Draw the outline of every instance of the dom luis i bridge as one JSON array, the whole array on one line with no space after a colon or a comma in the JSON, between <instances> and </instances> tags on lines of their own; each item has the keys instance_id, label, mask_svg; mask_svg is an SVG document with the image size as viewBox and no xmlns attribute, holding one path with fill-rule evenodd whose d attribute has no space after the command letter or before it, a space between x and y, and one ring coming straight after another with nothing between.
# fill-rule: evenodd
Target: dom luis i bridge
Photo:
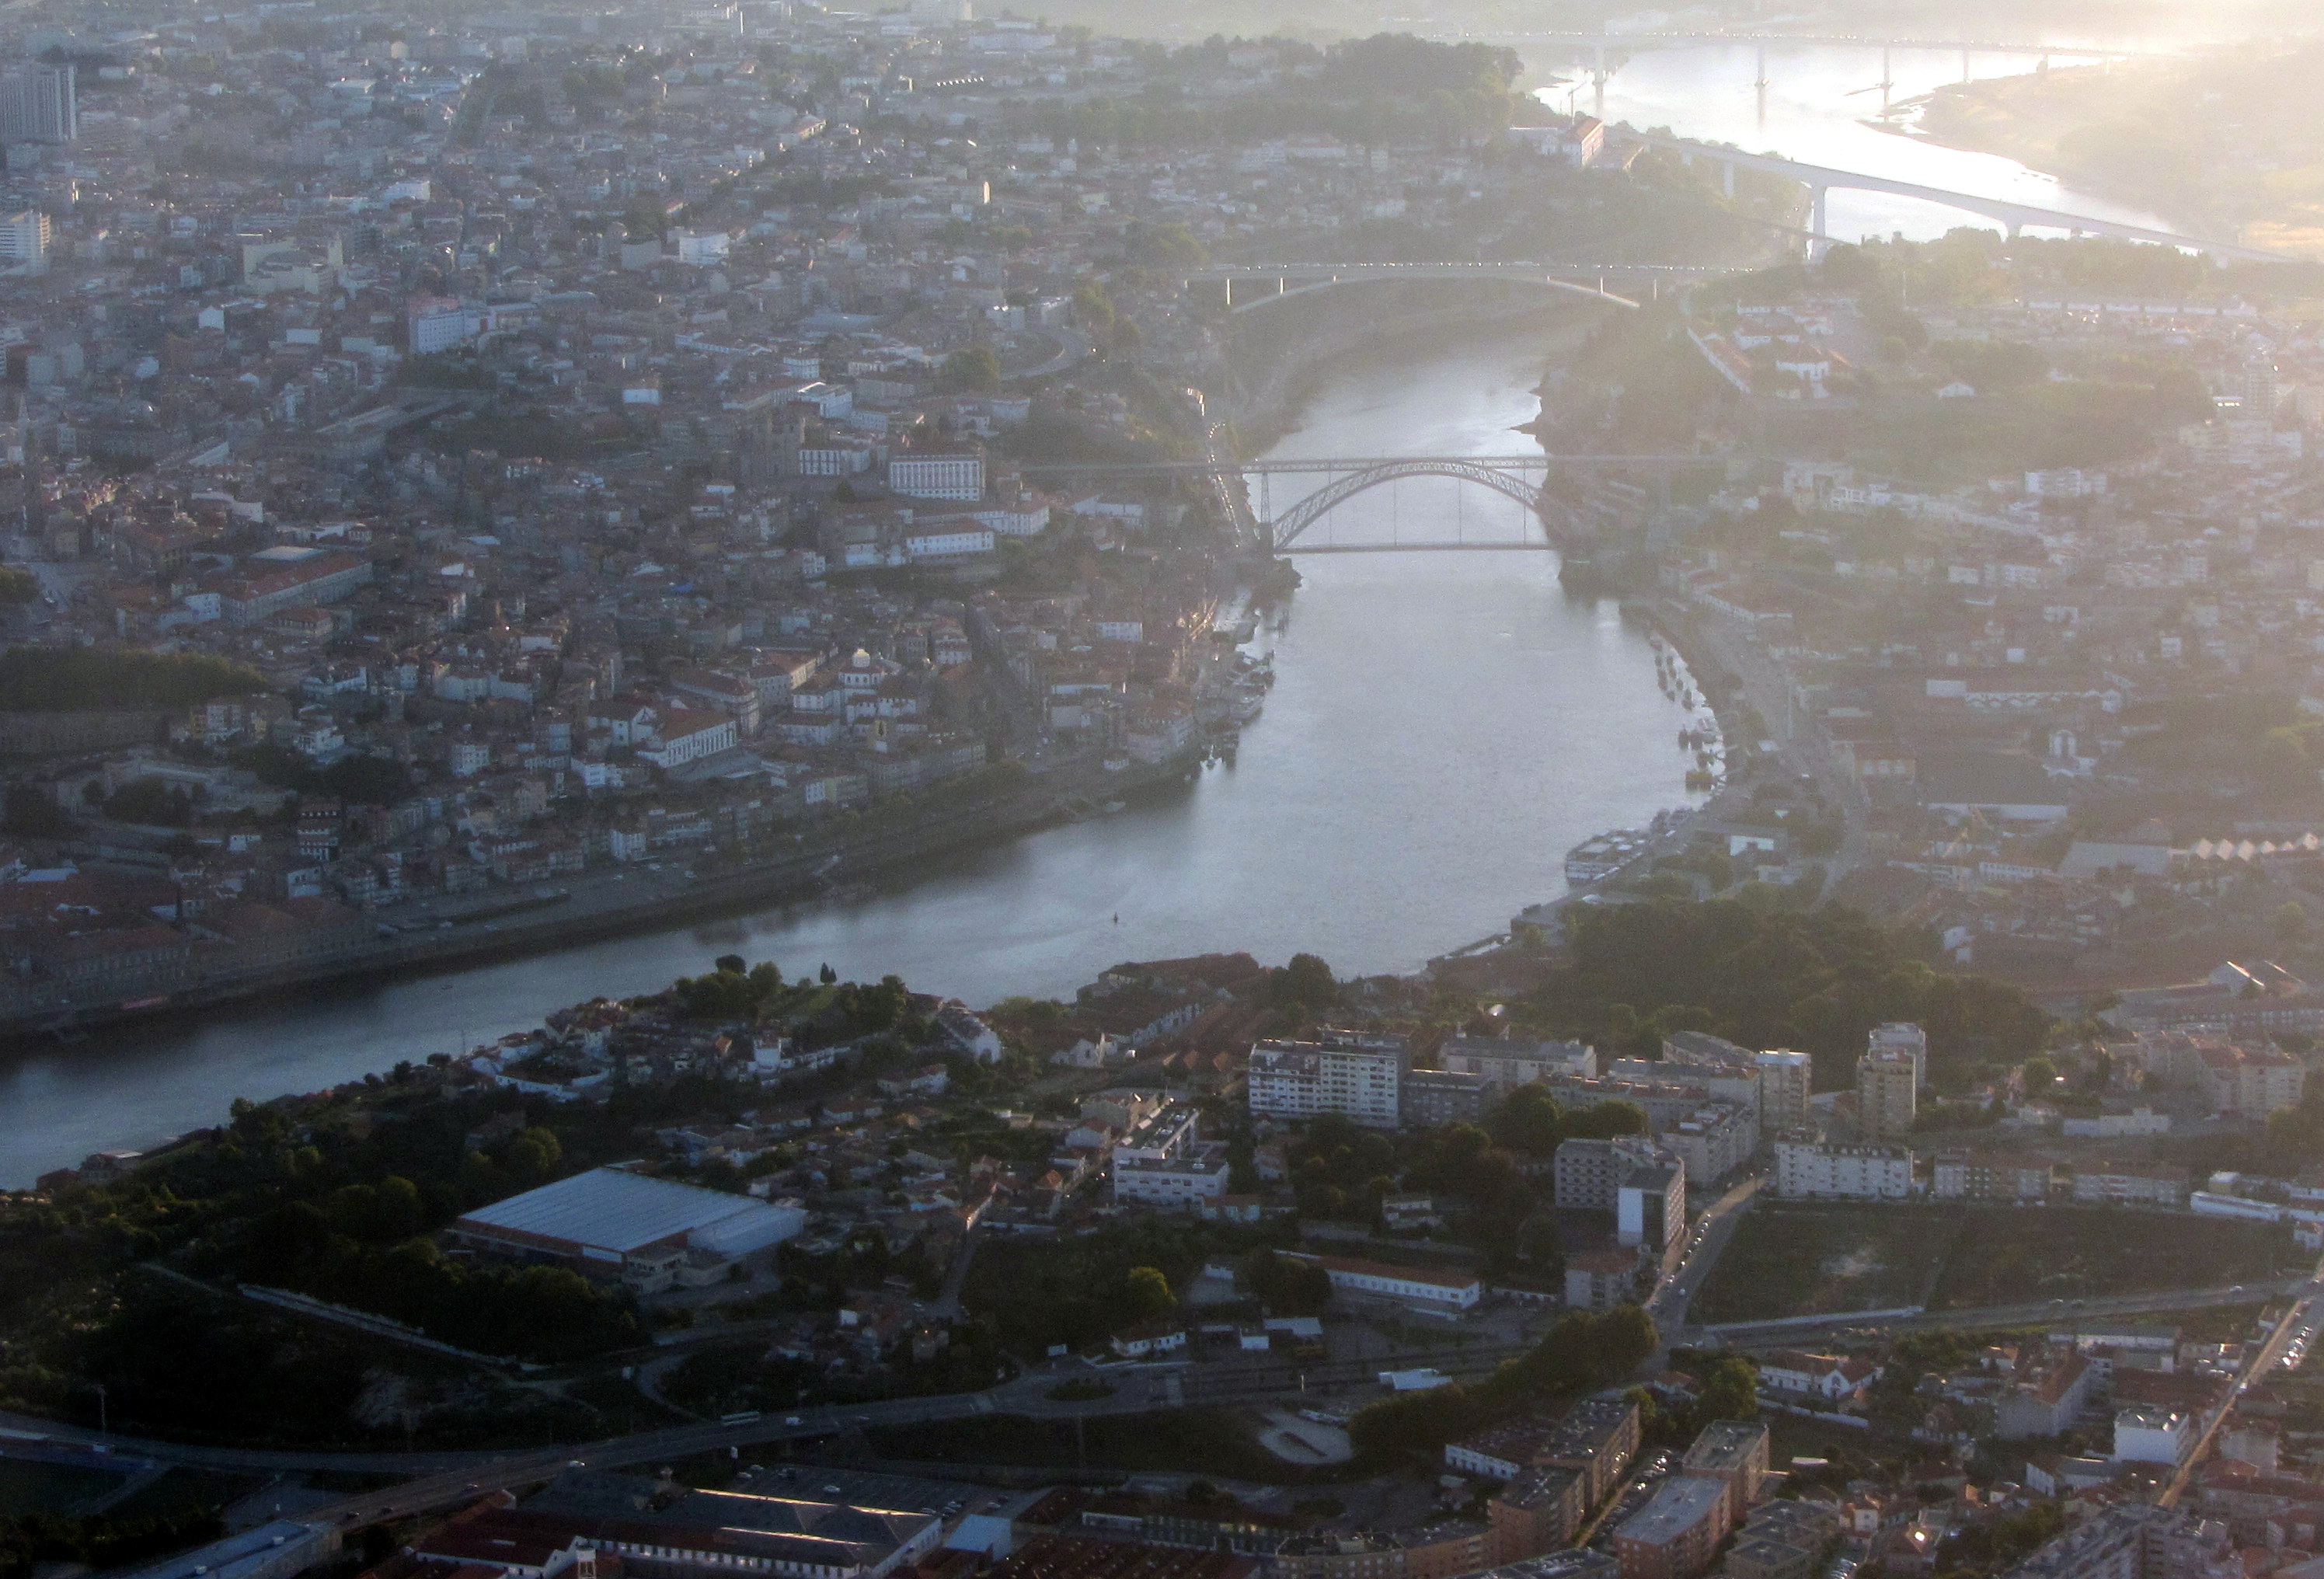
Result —
<instances>
[{"instance_id":1,"label":"dom luis i bridge","mask_svg":"<svg viewBox=\"0 0 2324 1579\"><path fill-rule=\"evenodd\" d=\"M1250 547L1276 555L1406 551L1533 551L1569 549L1597 539L1669 499L1671 479L1684 475L1723 481L1727 457L1700 455L1534 455L1527 456L1414 456L1034 466L1026 473L1070 482L1075 476L1185 478L1215 488ZM1461 522L1449 538L1439 530L1406 539L1392 527L1388 540L1343 542L1306 535L1334 512L1360 495L1414 478L1443 478L1486 491L1519 504L1522 525L1516 533L1481 522L1473 534ZM1285 479L1286 503L1275 505L1277 479Z\"/></svg>"}]
</instances>

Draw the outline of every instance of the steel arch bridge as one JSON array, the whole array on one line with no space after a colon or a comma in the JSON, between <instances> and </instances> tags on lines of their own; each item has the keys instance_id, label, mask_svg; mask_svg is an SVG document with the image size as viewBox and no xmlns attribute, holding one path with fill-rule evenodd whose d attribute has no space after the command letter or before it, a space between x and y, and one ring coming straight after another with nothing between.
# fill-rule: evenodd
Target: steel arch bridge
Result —
<instances>
[{"instance_id":1,"label":"steel arch bridge","mask_svg":"<svg viewBox=\"0 0 2324 1579\"><path fill-rule=\"evenodd\" d=\"M1414 457L1379 462L1333 478L1263 524L1274 553L1380 551L1400 549L1545 549L1553 548L1546 509L1554 502L1545 486L1532 482L1508 465L1451 457ZM1413 476L1438 476L1479 485L1524 505L1543 529L1542 540L1489 543L1433 542L1342 548L1321 545L1296 547L1298 539L1333 509L1368 490Z\"/></svg>"}]
</instances>

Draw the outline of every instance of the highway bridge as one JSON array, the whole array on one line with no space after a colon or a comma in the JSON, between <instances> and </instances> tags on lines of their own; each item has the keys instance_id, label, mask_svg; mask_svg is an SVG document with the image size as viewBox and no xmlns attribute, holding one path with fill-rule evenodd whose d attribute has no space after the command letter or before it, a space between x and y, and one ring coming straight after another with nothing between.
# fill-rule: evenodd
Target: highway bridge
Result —
<instances>
[{"instance_id":1,"label":"highway bridge","mask_svg":"<svg viewBox=\"0 0 2324 1579\"><path fill-rule=\"evenodd\" d=\"M1511 282L1570 292L1629 309L1639 306L1637 297L1610 290L1609 280L1625 283L1628 289L1658 295L1664 283L1725 272L1674 266L1581 263L1494 262L1354 263L1297 262L1216 265L1186 272L1185 284L1217 283L1225 288L1231 310L1242 314L1304 294L1348 284L1425 281ZM1234 286L1248 283L1271 284L1273 291L1240 302L1234 300Z\"/></svg>"},{"instance_id":2,"label":"highway bridge","mask_svg":"<svg viewBox=\"0 0 2324 1579\"><path fill-rule=\"evenodd\" d=\"M2144 58L2160 54L2156 51L2020 42L1892 38L1868 35L1764 32L1675 32L1620 33L1552 31L1518 33L1461 36L1466 41L1515 48L1552 46L1603 52L1731 44L1901 50L2089 60Z\"/></svg>"},{"instance_id":3,"label":"highway bridge","mask_svg":"<svg viewBox=\"0 0 2324 1579\"><path fill-rule=\"evenodd\" d=\"M1725 167L1730 195L1733 171L1738 169L1779 176L1808 187L1812 197L1811 235L1829 243L1826 218L1827 194L1833 189L1872 191L1922 200L1992 219L2003 225L2013 240L2026 227L2063 230L2076 235L2107 235L2202 252L2217 258L2252 262L2292 262L2281 254L2243 245L1883 177L1828 168L1769 154L1753 154L1736 148L1623 129L1611 134L1631 143L1679 155L1690 162L1705 161Z\"/></svg>"}]
</instances>

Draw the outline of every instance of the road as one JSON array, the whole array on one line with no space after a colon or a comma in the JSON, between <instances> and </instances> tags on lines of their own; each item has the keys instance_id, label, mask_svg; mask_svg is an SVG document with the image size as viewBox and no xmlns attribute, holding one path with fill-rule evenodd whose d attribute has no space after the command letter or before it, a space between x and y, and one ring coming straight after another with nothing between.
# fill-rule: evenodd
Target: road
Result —
<instances>
[{"instance_id":1,"label":"road","mask_svg":"<svg viewBox=\"0 0 2324 1579\"><path fill-rule=\"evenodd\" d=\"M1683 1258L1673 1273L1657 1290L1647 1307L1659 1329L1671 1334L1685 1331L1687 1304L1709 1277L1748 1208L1765 1182L1765 1176L1754 1174L1736 1184L1702 1214Z\"/></svg>"},{"instance_id":2,"label":"road","mask_svg":"<svg viewBox=\"0 0 2324 1579\"><path fill-rule=\"evenodd\" d=\"M1059 346L1055 354L1034 365L1010 372L1008 375L1013 379L1028 379L1046 376L1066 371L1077 365L1090 356L1094 348L1088 337L1077 330L1067 328L1060 328L1044 333Z\"/></svg>"},{"instance_id":3,"label":"road","mask_svg":"<svg viewBox=\"0 0 2324 1579\"><path fill-rule=\"evenodd\" d=\"M1741 679L1744 701L1759 714L1784 766L1793 775L1810 775L1829 805L1841 810L1846 826L1840 849L1826 860L1826 889L1864 860L1869 803L1862 785L1836 758L1818 720L1796 707L1789 678L1755 634L1713 613L1689 611L1695 634L1718 662ZM1738 743L1756 749L1757 741ZM1729 741L1730 752L1738 742Z\"/></svg>"},{"instance_id":4,"label":"road","mask_svg":"<svg viewBox=\"0 0 2324 1579\"><path fill-rule=\"evenodd\" d=\"M844 1434L865 1427L913 1425L1001 1413L1054 1419L1138 1413L1181 1405L1247 1404L1310 1396L1370 1384L1377 1361L1195 1364L1182 1361L1094 1368L1076 1360L1044 1366L983 1391L890 1399L687 1424L588 1444L493 1452L434 1453L283 1451L169 1443L0 1413L0 1432L97 1446L124 1458L217 1470L272 1473L328 1471L404 1477L395 1485L346 1498L306 1516L351 1525L450 1507L484 1491L539 1482L570 1466L608 1469L662 1465L685 1457ZM1696 1331L1675 1326L1670 1336L1746 1346L1782 1344L1846 1331L2039 1325L2106 1316L2147 1315L2297 1293L2302 1297L2251 1362L2237 1392L2278 1360L2301 1324L2318 1316L2319 1282L2301 1279L2284 1283L2162 1293L2111 1299L1947 1311L1877 1321L1840 1314L1820 1323ZM1706 1238L1682 1267L1683 1297L1706 1274L1757 1184L1746 1180L1711 1208ZM1481 1375L1526 1347L1522 1344L1478 1345L1412 1358L1456 1376ZM1110 1395L1093 1400L1059 1400L1049 1395L1064 1380L1095 1375L1113 1385ZM2224 1411L2207 1423L2203 1443L2215 1434Z\"/></svg>"},{"instance_id":5,"label":"road","mask_svg":"<svg viewBox=\"0 0 2324 1579\"><path fill-rule=\"evenodd\" d=\"M2324 1260L2319 1260L2314 1278L2298 1287L2299 1297L2252 1358L2234 1385L2207 1414L2201 1432L2181 1459L2172 1479L2159 1500L2162 1506L2175 1506L2184 1492L2194 1470L2208 1454L2217 1436L2244 1394L2281 1361L2295 1333L2310 1327L2324 1313Z\"/></svg>"},{"instance_id":6,"label":"road","mask_svg":"<svg viewBox=\"0 0 2324 1579\"><path fill-rule=\"evenodd\" d=\"M1726 1325L1685 1330L1704 1342L1743 1347L1796 1344L1799 1340L1856 1332L1985 1329L2086 1324L2094 1317L2121 1317L2161 1315L2244 1303L2256 1303L2307 1291L2312 1287L2307 1279L2198 1289L2167 1290L2133 1296L1916 1312L1913 1315L1880 1316L1840 1312L1821 1320Z\"/></svg>"}]
</instances>

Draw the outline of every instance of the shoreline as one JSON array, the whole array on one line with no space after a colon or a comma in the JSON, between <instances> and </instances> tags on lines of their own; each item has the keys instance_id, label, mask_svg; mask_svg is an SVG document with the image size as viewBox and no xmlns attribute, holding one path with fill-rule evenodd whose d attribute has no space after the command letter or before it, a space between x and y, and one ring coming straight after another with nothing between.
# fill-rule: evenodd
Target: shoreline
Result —
<instances>
[{"instance_id":1,"label":"shoreline","mask_svg":"<svg viewBox=\"0 0 2324 1579\"><path fill-rule=\"evenodd\" d=\"M997 790L966 808L925 809L908 822L826 836L807 848L667 890L680 868L707 864L677 851L663 858L661 876L627 868L631 887L613 894L602 870L558 883L598 888L595 895L544 897L531 889L466 910L459 935L410 935L343 960L179 988L168 1003L84 1005L70 1020L69 1038L101 1025L169 1028L233 1022L227 1017L321 991L357 991L556 954L585 945L752 914L790 901L810 900L873 878L908 887L927 875L926 863L1008 845L1027 836L1074 819L1108 800L1152 801L1185 792L1202 770L1199 753L1102 774L1093 760ZM1503 304L1471 304L1397 317L1385 335L1376 320L1360 338L1297 358L1277 386L1320 379L1335 365L1415 340L1489 337L1512 317ZM17 1057L71 1050L51 1038L63 1009L53 1002L0 1027L0 1050ZM1546 357L1557 356L1561 314L1525 311L1526 332L1540 331ZM1296 428L1314 388L1301 387L1271 414L1286 432ZM562 1001L540 1005L542 1015L566 1006Z\"/></svg>"},{"instance_id":2,"label":"shoreline","mask_svg":"<svg viewBox=\"0 0 2324 1579\"><path fill-rule=\"evenodd\" d=\"M1946 99L1960 99L1965 91L1992 82L2015 82L2018 77L2004 77L1967 84L1946 84L1897 103L1896 108L1914 111L1909 126L1867 120L1861 123L1885 134L1959 152L2013 161L2030 171L2073 187L2106 201L2141 208L2189 235L2216 235L2223 223L2216 217L2194 217L2158 194L2136 189L2103 175L2061 171L2033 144L2038 139L1980 138L1960 134L1968 128L1955 127L1950 134L1932 130L1927 124L1928 112ZM2087 66L2055 69L2052 76L2063 77L2099 69ZM2012 125L2024 126L2024 117L2003 109ZM2229 232L2239 232L2244 226L2228 225Z\"/></svg>"},{"instance_id":3,"label":"shoreline","mask_svg":"<svg viewBox=\"0 0 2324 1579\"><path fill-rule=\"evenodd\" d=\"M1188 753L1157 764L1139 764L1068 785L1046 785L926 818L900 831L879 830L836 848L823 843L783 859L759 862L722 875L694 879L682 890L581 913L563 910L571 894L546 901L514 898L518 915L534 911L536 918L509 922L507 908L476 913L490 933L383 944L360 956L284 970L260 971L178 990L159 1002L150 999L83 1006L49 1005L9 1011L0 1020L0 1056L70 1043L64 1036L123 1025L185 1022L225 1010L262 1003L317 987L412 979L555 952L574 945L639 935L667 925L712 919L826 893L839 884L878 877L907 863L998 846L1068 819L1094 796L1144 799L1187 781L1200 771L1201 757Z\"/></svg>"}]
</instances>

